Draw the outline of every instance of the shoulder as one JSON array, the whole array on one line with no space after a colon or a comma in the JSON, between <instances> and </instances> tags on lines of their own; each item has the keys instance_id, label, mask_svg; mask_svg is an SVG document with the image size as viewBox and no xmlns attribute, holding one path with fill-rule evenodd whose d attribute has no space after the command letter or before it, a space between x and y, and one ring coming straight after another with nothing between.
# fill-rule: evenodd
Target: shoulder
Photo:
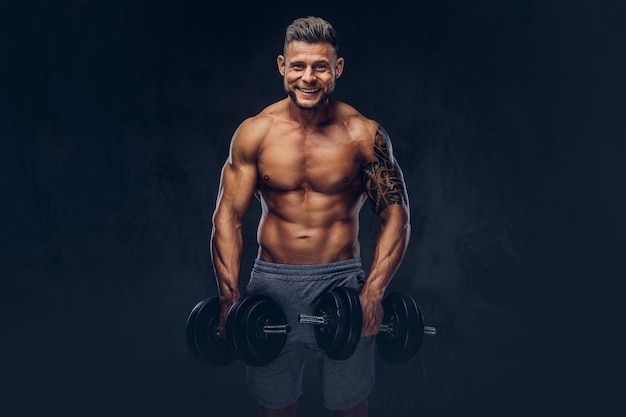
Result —
<instances>
[{"instance_id":1,"label":"shoulder","mask_svg":"<svg viewBox=\"0 0 626 417\"><path fill-rule=\"evenodd\" d=\"M235 131L233 138L234 142L236 140L240 142L253 142L262 138L269 130L274 122L272 116L263 112L247 118L241 122Z\"/></svg>"},{"instance_id":2,"label":"shoulder","mask_svg":"<svg viewBox=\"0 0 626 417\"><path fill-rule=\"evenodd\" d=\"M343 102L335 101L334 104L334 110L335 120L340 124L342 124L352 137L356 140L363 140L365 137L374 136L378 123L374 120L367 118L355 108L352 106Z\"/></svg>"},{"instance_id":3,"label":"shoulder","mask_svg":"<svg viewBox=\"0 0 626 417\"><path fill-rule=\"evenodd\" d=\"M389 138L387 133L381 125L375 120L366 117L355 108L345 103L338 103L338 114L340 114L344 125L359 150L360 154L364 160L371 160L377 143L381 141L389 142Z\"/></svg>"},{"instance_id":4,"label":"shoulder","mask_svg":"<svg viewBox=\"0 0 626 417\"><path fill-rule=\"evenodd\" d=\"M231 153L242 153L250 157L256 154L263 141L268 135L274 125L276 124L279 117L278 103L267 107L257 114L247 118L242 121L234 132L231 142Z\"/></svg>"},{"instance_id":5,"label":"shoulder","mask_svg":"<svg viewBox=\"0 0 626 417\"><path fill-rule=\"evenodd\" d=\"M281 100L266 107L257 114L246 119L239 125L235 132L237 138L241 137L253 140L259 140L266 136L273 126L279 123L285 118L286 109L285 100Z\"/></svg>"}]
</instances>

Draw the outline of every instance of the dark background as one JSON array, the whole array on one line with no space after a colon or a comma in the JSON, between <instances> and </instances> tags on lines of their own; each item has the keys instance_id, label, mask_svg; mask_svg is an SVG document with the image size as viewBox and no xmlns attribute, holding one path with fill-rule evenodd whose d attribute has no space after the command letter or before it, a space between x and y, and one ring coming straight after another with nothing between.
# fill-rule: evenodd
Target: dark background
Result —
<instances>
[{"instance_id":1,"label":"dark background","mask_svg":"<svg viewBox=\"0 0 626 417\"><path fill-rule=\"evenodd\" d=\"M186 315L198 300L217 293L207 247L219 174L232 133L240 121L284 96L274 57L281 52L284 29L294 18L318 13L336 25L347 67L335 94L387 128L408 184L414 228L406 258L391 287L411 293L423 307L426 318L441 334L425 342L417 357L402 365L377 364L377 382L370 398L371 416L622 416L624 327L620 301L624 293L626 110L624 1L517 0L384 2L327 5L321 2L268 5L235 2L78 0L54 2L3 2L0 6L0 106L2 222L0 414L8 416L254 416L255 405L245 386L243 365L212 369L191 357L184 340ZM366 205L362 215L363 260L368 266L378 225ZM300 416L321 415L316 377L307 376ZM247 221L243 284L256 251L254 231L259 211L255 204Z\"/></svg>"}]
</instances>

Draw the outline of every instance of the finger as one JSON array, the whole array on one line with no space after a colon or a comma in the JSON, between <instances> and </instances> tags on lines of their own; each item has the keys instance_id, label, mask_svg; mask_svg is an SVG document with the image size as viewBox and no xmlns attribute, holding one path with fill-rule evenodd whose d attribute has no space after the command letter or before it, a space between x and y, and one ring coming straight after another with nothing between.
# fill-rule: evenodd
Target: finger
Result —
<instances>
[{"instance_id":1,"label":"finger","mask_svg":"<svg viewBox=\"0 0 626 417\"><path fill-rule=\"evenodd\" d=\"M370 316L370 318L365 320L363 324L362 336L364 337L368 337L373 336L377 334L379 329L377 328L380 327L376 325L376 321Z\"/></svg>"},{"instance_id":2,"label":"finger","mask_svg":"<svg viewBox=\"0 0 626 417\"><path fill-rule=\"evenodd\" d=\"M220 315L220 319L219 328L220 333L225 339L225 327L227 315L223 310Z\"/></svg>"}]
</instances>

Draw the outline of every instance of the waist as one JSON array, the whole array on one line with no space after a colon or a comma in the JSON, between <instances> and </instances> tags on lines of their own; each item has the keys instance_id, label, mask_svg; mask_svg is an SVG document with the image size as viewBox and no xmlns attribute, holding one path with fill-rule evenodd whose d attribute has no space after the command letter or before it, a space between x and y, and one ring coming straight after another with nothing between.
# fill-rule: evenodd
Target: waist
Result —
<instances>
[{"instance_id":1,"label":"waist","mask_svg":"<svg viewBox=\"0 0 626 417\"><path fill-rule=\"evenodd\" d=\"M310 264L288 264L269 262L258 259L256 259L253 268L253 272L265 275L271 275L273 279L282 279L294 281L331 280L337 275L349 274L353 272L356 273L362 271L362 266L361 259L357 257L345 260L326 263Z\"/></svg>"}]
</instances>

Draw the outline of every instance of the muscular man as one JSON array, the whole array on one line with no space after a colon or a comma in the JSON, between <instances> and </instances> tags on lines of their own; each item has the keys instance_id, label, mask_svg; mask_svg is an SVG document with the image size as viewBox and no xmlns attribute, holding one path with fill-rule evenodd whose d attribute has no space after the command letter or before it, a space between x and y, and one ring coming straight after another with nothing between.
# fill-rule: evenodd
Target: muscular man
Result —
<instances>
[{"instance_id":1,"label":"muscular man","mask_svg":"<svg viewBox=\"0 0 626 417\"><path fill-rule=\"evenodd\" d=\"M322 18L308 17L295 20L286 30L283 55L277 57L278 70L283 77L287 97L267 107L257 115L242 122L233 136L229 156L223 168L213 224L211 250L222 310L220 324L222 331L229 308L240 298L239 277L243 243L242 222L254 196L260 200L262 211L257 234L259 251L245 294L260 293L270 296L280 304L292 328L282 353L275 361L265 367L248 367L247 372L248 387L259 403L261 416L292 416L296 415L305 358L314 355L320 366L324 406L337 416L367 416L367 397L374 382L374 339L383 316L381 300L405 253L410 231L408 200L401 171L392 153L392 146L387 133L378 123L365 117L349 105L332 99L331 94L344 68L344 59L339 56L334 28ZM312 327L295 323L298 313L314 313L316 303L322 294L338 285L350 286L359 289L363 313L362 337L355 353L345 361L331 360L318 352ZM368 198L381 223L370 272L366 276L361 268L358 236L360 208Z\"/></svg>"}]
</instances>

